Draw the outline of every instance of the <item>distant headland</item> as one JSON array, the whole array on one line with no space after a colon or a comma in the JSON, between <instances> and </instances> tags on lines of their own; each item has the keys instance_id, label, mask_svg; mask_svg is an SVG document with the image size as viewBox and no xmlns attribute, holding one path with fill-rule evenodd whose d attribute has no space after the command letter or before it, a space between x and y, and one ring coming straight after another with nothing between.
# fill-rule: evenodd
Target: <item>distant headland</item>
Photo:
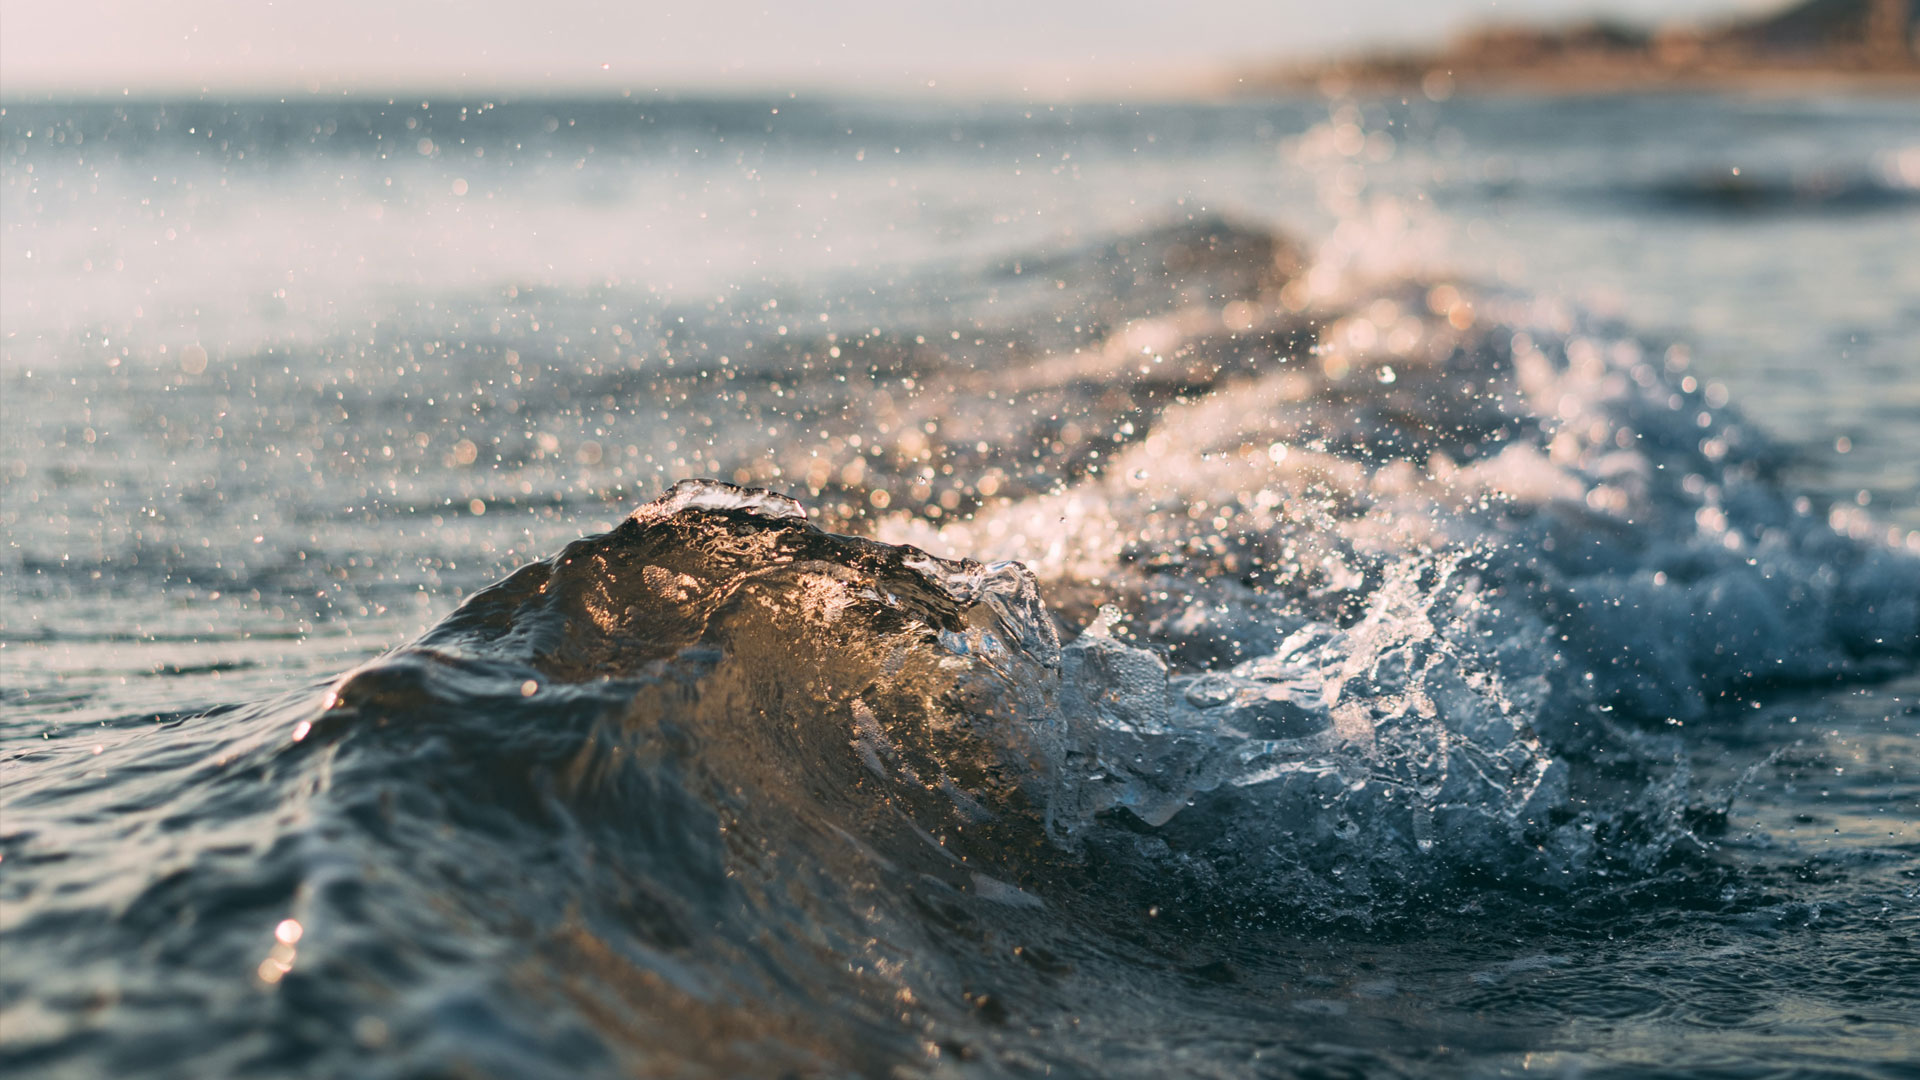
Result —
<instances>
[{"instance_id":1,"label":"distant headland","mask_svg":"<svg viewBox=\"0 0 1920 1080\"><path fill-rule=\"evenodd\" d=\"M1242 74L1240 88L1253 91L1296 91L1302 89L1421 92L1437 100L1458 90L1595 93L1732 88L1920 92L1920 3L1915 0L1804 0L1771 14L1711 24L1648 26L1605 20L1553 26L1491 25L1466 33L1438 50L1369 53L1330 61L1266 66Z\"/></svg>"}]
</instances>

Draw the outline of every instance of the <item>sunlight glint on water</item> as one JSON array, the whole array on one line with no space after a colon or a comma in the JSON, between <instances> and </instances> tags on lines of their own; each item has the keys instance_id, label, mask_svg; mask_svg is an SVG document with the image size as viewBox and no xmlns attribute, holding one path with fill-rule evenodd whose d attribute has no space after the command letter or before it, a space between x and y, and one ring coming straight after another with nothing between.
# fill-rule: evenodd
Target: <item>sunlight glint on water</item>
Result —
<instances>
[{"instance_id":1,"label":"sunlight glint on water","mask_svg":"<svg viewBox=\"0 0 1920 1080\"><path fill-rule=\"evenodd\" d=\"M1712 1068L1897 1075L1917 1038L1915 657L1920 651L1920 263L1919 123L1904 103L1653 99L1094 108L682 101L32 105L5 108L3 525L0 1059L21 1072L235 1074L1153 1075L1452 1074Z\"/></svg>"}]
</instances>

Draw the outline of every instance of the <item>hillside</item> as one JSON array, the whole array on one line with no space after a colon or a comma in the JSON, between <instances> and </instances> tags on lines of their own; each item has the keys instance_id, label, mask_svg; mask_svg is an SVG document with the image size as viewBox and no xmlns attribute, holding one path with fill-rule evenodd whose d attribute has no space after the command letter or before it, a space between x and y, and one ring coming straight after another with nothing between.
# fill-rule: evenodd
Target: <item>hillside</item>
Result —
<instances>
[{"instance_id":1,"label":"hillside","mask_svg":"<svg viewBox=\"0 0 1920 1080\"><path fill-rule=\"evenodd\" d=\"M1506 24L1480 27L1433 51L1377 52L1323 62L1277 65L1242 76L1241 85L1254 89L1297 89L1308 86L1422 90L1435 97L1463 89L1589 92L1698 88L1736 85L1882 88L1898 91L1920 90L1920 4L1910 0L1805 0L1770 14L1707 25L1675 24L1651 27L1607 20L1556 26Z\"/></svg>"}]
</instances>

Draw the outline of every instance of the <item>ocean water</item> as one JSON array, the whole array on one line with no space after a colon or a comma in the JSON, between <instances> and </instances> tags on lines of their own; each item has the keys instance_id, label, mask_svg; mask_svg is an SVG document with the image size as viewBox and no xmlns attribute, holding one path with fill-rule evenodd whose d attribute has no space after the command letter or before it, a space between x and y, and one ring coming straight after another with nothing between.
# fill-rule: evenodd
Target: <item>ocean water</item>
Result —
<instances>
[{"instance_id":1,"label":"ocean water","mask_svg":"<svg viewBox=\"0 0 1920 1080\"><path fill-rule=\"evenodd\" d=\"M1920 112L1910 100L1698 97L1096 105L751 99L6 102L0 120L0 1063L32 1076L1911 1076L1920 1064L1920 228Z\"/></svg>"}]
</instances>

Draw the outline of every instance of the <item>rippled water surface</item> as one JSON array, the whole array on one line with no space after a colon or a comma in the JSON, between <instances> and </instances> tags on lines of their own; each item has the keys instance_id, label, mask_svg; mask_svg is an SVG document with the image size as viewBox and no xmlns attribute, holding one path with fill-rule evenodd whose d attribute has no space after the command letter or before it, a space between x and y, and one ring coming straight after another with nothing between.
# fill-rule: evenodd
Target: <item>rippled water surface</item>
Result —
<instances>
[{"instance_id":1,"label":"rippled water surface","mask_svg":"<svg viewBox=\"0 0 1920 1080\"><path fill-rule=\"evenodd\" d=\"M880 1076L1913 1075L1920 1032L1920 117L1910 101L1649 98L1093 107L770 101L372 101L8 104L0 112L0 409L0 1059L14 1075Z\"/></svg>"}]
</instances>

